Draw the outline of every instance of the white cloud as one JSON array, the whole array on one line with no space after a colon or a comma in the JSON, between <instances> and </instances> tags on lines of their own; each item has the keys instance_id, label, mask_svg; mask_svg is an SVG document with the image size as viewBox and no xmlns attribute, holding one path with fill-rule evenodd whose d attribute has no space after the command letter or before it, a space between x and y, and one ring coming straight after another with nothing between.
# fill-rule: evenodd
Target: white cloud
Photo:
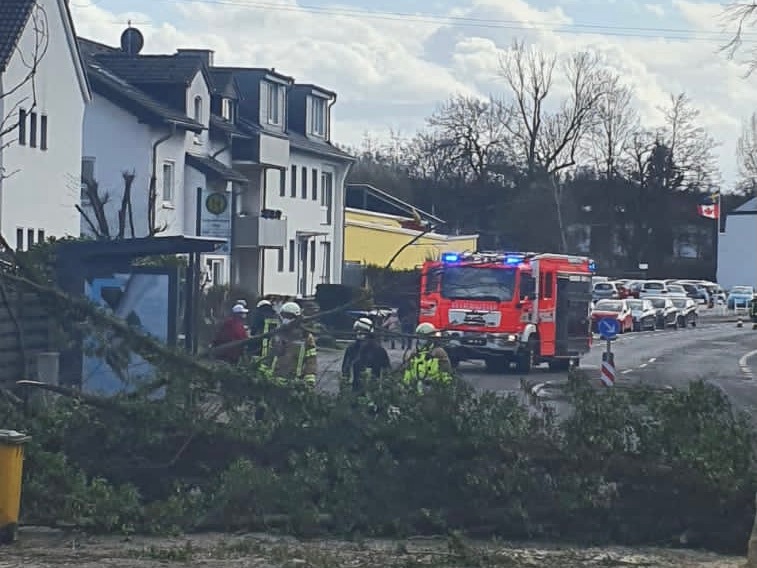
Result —
<instances>
[{"instance_id":1,"label":"white cloud","mask_svg":"<svg viewBox=\"0 0 757 568\"><path fill-rule=\"evenodd\" d=\"M673 0L671 9L684 19L689 32L680 40L661 37L630 37L615 33L560 33L560 28L574 23L566 11L579 4L556 0L550 9L539 9L524 0L462 0L444 17L355 16L355 9L343 6L321 12L298 9L296 0L279 0L277 9L233 3L179 2L171 24L152 21L148 13L113 14L93 0L80 0L71 6L80 35L116 46L125 21L131 18L146 36L145 52L171 53L178 47L214 48L217 64L273 67L302 81L317 83L338 92L334 129L338 141L357 144L366 130L385 135L389 126L408 134L421 125L435 106L455 92L484 96L504 89L499 74L499 57L518 38L547 51L564 54L577 49L599 50L608 62L636 92L637 104L644 120L650 123L660 120L659 107L667 102L670 93L686 92L701 109L703 123L723 145L720 149L722 168L731 180L735 171L734 151L742 120L757 106L754 102L755 79L743 79L744 69L718 53L717 31L722 9L720 4L686 0ZM659 4L643 4L649 12L670 17Z\"/></svg>"}]
</instances>

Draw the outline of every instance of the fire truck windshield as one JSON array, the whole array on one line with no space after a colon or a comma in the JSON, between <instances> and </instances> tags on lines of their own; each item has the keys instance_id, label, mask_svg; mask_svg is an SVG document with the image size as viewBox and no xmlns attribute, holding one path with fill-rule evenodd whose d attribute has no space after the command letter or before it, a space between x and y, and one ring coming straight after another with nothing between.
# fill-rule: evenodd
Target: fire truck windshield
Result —
<instances>
[{"instance_id":1,"label":"fire truck windshield","mask_svg":"<svg viewBox=\"0 0 757 568\"><path fill-rule=\"evenodd\" d=\"M504 267L500 268L473 266L446 266L442 274L441 291L442 296L449 299L474 300L479 300L505 302L512 300L515 286L515 269Z\"/></svg>"}]
</instances>

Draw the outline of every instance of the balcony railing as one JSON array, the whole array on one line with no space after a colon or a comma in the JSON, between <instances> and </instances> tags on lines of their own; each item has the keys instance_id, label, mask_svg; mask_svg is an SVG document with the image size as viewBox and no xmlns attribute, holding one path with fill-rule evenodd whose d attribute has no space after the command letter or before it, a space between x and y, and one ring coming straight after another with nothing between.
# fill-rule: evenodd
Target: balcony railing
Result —
<instances>
[{"instance_id":1,"label":"balcony railing","mask_svg":"<svg viewBox=\"0 0 757 568\"><path fill-rule=\"evenodd\" d=\"M264 211L265 215L240 215L235 219L234 228L234 246L240 248L284 248L287 243L287 219L278 214L272 212Z\"/></svg>"}]
</instances>

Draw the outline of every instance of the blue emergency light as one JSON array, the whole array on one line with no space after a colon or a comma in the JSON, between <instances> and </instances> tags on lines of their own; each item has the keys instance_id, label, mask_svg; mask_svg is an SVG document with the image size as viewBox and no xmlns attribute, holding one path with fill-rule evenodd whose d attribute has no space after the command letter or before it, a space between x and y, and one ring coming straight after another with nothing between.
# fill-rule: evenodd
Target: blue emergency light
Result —
<instances>
[{"instance_id":1,"label":"blue emergency light","mask_svg":"<svg viewBox=\"0 0 757 568\"><path fill-rule=\"evenodd\" d=\"M597 269L596 263L593 261L591 261L588 266L588 270L593 273L595 273Z\"/></svg>"},{"instance_id":2,"label":"blue emergency light","mask_svg":"<svg viewBox=\"0 0 757 568\"><path fill-rule=\"evenodd\" d=\"M504 263L508 265L515 265L519 264L525 260L525 256L523 255L507 255L504 260Z\"/></svg>"},{"instance_id":3,"label":"blue emergency light","mask_svg":"<svg viewBox=\"0 0 757 568\"><path fill-rule=\"evenodd\" d=\"M442 253L441 258L442 262L447 263L454 263L459 262L460 256L458 255L460 254L447 252L448 253Z\"/></svg>"}]
</instances>

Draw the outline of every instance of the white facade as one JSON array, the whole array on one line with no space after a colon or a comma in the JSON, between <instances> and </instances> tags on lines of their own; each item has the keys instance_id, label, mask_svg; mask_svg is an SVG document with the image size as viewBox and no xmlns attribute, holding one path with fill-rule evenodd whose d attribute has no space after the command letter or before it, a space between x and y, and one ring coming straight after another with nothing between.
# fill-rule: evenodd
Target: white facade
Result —
<instances>
[{"instance_id":1,"label":"white facade","mask_svg":"<svg viewBox=\"0 0 757 568\"><path fill-rule=\"evenodd\" d=\"M65 0L38 0L5 71L0 77L0 92L8 92L23 83L19 89L0 99L0 116L10 124L14 122L18 125L0 143L0 164L5 177L0 182L0 231L12 246L25 250L32 244L49 237L79 236L80 218L75 206L79 203L82 127L85 105L90 101L90 93L77 50L75 37ZM29 62L34 60L35 46L41 40L48 45L38 61L37 70L32 80L24 81L29 72ZM41 35L35 29L35 17L37 22L46 21L47 33Z\"/></svg>"},{"instance_id":2,"label":"white facade","mask_svg":"<svg viewBox=\"0 0 757 568\"><path fill-rule=\"evenodd\" d=\"M263 288L264 293L311 296L315 294L317 284L325 283L340 283L343 252L344 218L344 191L347 166L343 161L330 161L324 157L290 148L290 159L282 190L278 171L273 170L268 173L267 187L279 190L267 192L266 208L286 211L287 221L287 247L277 250L265 250Z\"/></svg>"},{"instance_id":3,"label":"white facade","mask_svg":"<svg viewBox=\"0 0 757 568\"><path fill-rule=\"evenodd\" d=\"M757 199L753 199L741 206L726 217L725 232L719 235L718 248L717 282L726 290L737 285L753 286L757 288L757 247L754 246L757 241Z\"/></svg>"}]
</instances>

